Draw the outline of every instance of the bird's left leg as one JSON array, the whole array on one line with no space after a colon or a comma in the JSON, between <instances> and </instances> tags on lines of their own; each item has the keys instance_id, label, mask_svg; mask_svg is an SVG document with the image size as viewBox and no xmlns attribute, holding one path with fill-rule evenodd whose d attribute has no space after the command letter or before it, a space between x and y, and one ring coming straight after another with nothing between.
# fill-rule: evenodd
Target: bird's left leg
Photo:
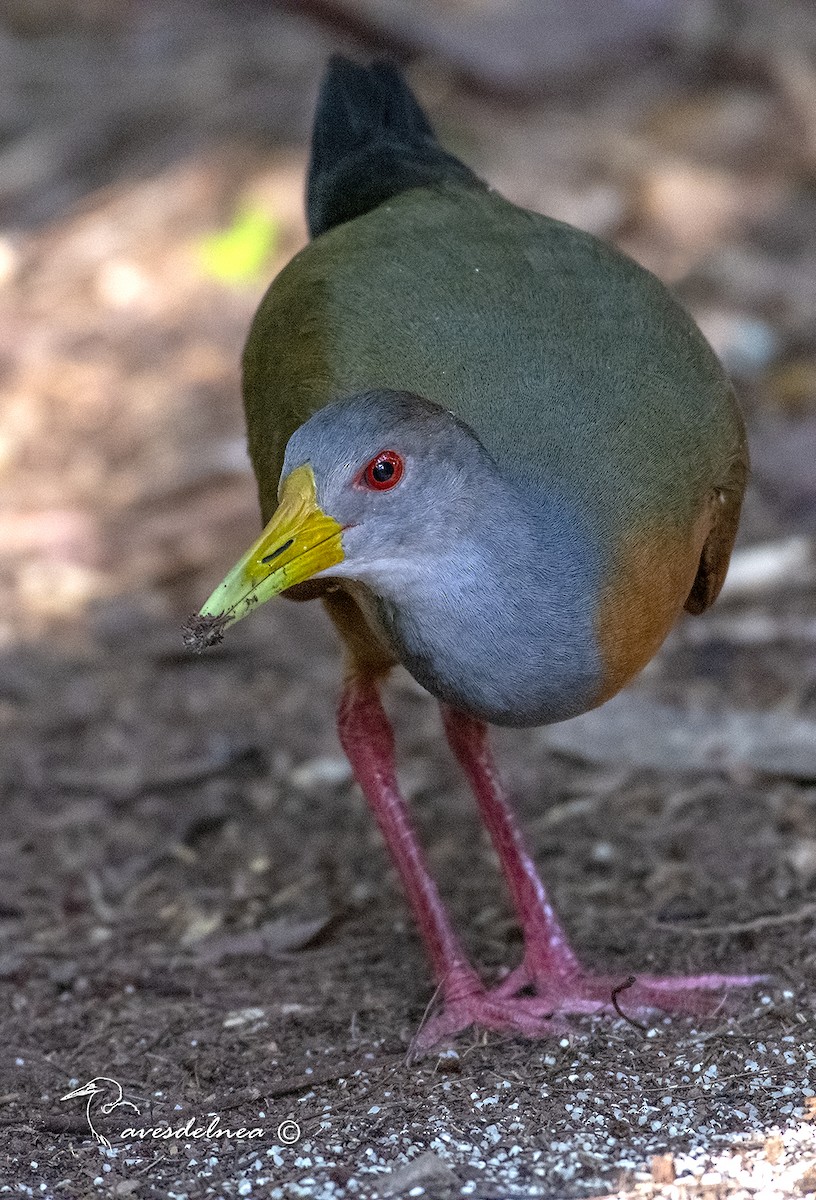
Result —
<instances>
[{"instance_id":1,"label":"bird's left leg","mask_svg":"<svg viewBox=\"0 0 816 1200\"><path fill-rule=\"evenodd\" d=\"M724 988L749 986L762 981L763 976L707 974L684 976L595 976L586 971L577 958L549 900L498 777L492 756L485 723L442 705L444 725L449 744L472 786L482 817L497 851L524 937L524 956L522 964L490 995L515 998L523 989L526 994L517 1000L528 1014L532 990L543 1014L596 1012L601 1008L617 1008L616 999L620 994L620 1008L629 1013L647 1013L656 1009L704 1014L715 1011L722 1001L718 994Z\"/></svg>"}]
</instances>

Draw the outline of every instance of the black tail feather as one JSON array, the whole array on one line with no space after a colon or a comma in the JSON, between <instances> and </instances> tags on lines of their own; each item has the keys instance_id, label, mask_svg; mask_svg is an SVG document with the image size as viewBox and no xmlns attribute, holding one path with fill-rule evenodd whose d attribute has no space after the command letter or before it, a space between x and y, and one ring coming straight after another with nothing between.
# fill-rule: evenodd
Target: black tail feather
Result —
<instances>
[{"instance_id":1,"label":"black tail feather","mask_svg":"<svg viewBox=\"0 0 816 1200\"><path fill-rule=\"evenodd\" d=\"M314 237L343 222L363 214L404 190L449 181L480 188L485 186L471 170L440 146L424 113L397 67L384 61L365 68L337 54L331 58L321 88L314 125L307 191L307 216L310 233Z\"/></svg>"}]
</instances>

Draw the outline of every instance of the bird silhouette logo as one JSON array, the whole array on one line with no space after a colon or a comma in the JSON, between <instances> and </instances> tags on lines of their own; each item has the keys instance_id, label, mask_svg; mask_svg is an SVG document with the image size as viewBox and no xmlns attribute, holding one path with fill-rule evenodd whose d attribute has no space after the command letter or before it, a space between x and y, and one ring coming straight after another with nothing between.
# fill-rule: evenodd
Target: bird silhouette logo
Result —
<instances>
[{"instance_id":1,"label":"bird silhouette logo","mask_svg":"<svg viewBox=\"0 0 816 1200\"><path fill-rule=\"evenodd\" d=\"M139 1113L139 1108L133 1103L123 1098L123 1089L117 1081L109 1077L95 1077L82 1086L71 1091L60 1098L61 1102L82 1098L87 1098L85 1109L87 1121L93 1138L101 1145L110 1149L112 1144L107 1138L99 1133L95 1127L92 1112L96 1098L108 1095L112 1098L100 1102L95 1105L95 1110L107 1116L117 1107L128 1107Z\"/></svg>"}]
</instances>

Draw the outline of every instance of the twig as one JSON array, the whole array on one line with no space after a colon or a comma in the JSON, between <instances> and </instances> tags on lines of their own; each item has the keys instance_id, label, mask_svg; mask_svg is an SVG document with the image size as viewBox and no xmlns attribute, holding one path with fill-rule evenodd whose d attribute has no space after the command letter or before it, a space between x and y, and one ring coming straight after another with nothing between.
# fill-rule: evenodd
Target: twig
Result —
<instances>
[{"instance_id":1,"label":"twig","mask_svg":"<svg viewBox=\"0 0 816 1200\"><path fill-rule=\"evenodd\" d=\"M765 914L745 921L739 921L707 926L686 926L681 923L652 920L651 924L655 927L699 936L746 933L777 927L809 919L816 916L816 902L809 902L788 913Z\"/></svg>"},{"instance_id":2,"label":"twig","mask_svg":"<svg viewBox=\"0 0 816 1200\"><path fill-rule=\"evenodd\" d=\"M404 1061L406 1066L414 1062L420 1055L418 1049L418 1040L422 1031L428 1020L431 1011L443 987L443 983L440 981L430 998L426 1006L416 1031L409 1045Z\"/></svg>"},{"instance_id":3,"label":"twig","mask_svg":"<svg viewBox=\"0 0 816 1200\"><path fill-rule=\"evenodd\" d=\"M53 777L53 784L62 791L101 794L119 803L135 800L144 793L150 791L165 791L201 783L213 777L225 774L250 759L255 754L255 747L248 744L234 747L223 753L167 765L151 773L142 774L138 769L110 770L95 773L78 770L62 772Z\"/></svg>"},{"instance_id":4,"label":"twig","mask_svg":"<svg viewBox=\"0 0 816 1200\"><path fill-rule=\"evenodd\" d=\"M401 1056L395 1056L384 1062L373 1063L367 1062L348 1062L325 1072L294 1076L280 1081L274 1084L251 1089L234 1102L219 1107L219 1112L226 1112L257 1101L275 1099L313 1089L314 1087L353 1076L356 1070L364 1069L368 1073L378 1073L387 1067L402 1061Z\"/></svg>"},{"instance_id":5,"label":"twig","mask_svg":"<svg viewBox=\"0 0 816 1200\"><path fill-rule=\"evenodd\" d=\"M632 987L636 981L636 976L630 975L624 982L612 989L611 996L611 1002L618 1016L631 1025L637 1028L645 1033L648 1032L648 1026L636 1020L624 1012L621 1008L618 1001L618 997L621 992Z\"/></svg>"}]
</instances>

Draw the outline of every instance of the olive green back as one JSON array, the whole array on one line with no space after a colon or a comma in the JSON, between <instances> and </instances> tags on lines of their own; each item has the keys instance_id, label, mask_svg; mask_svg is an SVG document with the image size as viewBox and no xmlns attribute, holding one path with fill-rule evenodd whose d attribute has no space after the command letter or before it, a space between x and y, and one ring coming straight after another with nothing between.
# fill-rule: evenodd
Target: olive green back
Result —
<instances>
[{"instance_id":1,"label":"olive green back","mask_svg":"<svg viewBox=\"0 0 816 1200\"><path fill-rule=\"evenodd\" d=\"M506 474L535 488L555 490L579 502L600 538L667 519L686 526L728 462L741 453L742 426L730 386L709 346L672 294L652 275L590 235L554 220L517 208L494 193L445 186L406 191L366 214L333 228L308 245L274 280L252 324L243 362L250 452L258 478L264 521L271 515L286 442L295 428L334 397L379 387L416 392L450 409L470 425Z\"/></svg>"}]
</instances>

